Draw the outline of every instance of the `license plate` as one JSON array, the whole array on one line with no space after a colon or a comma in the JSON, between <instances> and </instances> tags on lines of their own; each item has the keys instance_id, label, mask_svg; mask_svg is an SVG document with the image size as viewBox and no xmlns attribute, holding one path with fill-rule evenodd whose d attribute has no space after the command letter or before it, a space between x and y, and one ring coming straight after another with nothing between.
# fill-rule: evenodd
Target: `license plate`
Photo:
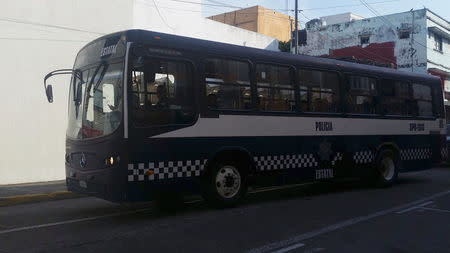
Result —
<instances>
[{"instance_id":1,"label":"license plate","mask_svg":"<svg viewBox=\"0 0 450 253\"><path fill-rule=\"evenodd\" d=\"M87 188L87 184L86 181L81 181L80 179L79 183L80 187L85 188Z\"/></svg>"},{"instance_id":2,"label":"license plate","mask_svg":"<svg viewBox=\"0 0 450 253\"><path fill-rule=\"evenodd\" d=\"M315 171L315 179L326 179L333 178L334 176L333 169L320 169Z\"/></svg>"}]
</instances>

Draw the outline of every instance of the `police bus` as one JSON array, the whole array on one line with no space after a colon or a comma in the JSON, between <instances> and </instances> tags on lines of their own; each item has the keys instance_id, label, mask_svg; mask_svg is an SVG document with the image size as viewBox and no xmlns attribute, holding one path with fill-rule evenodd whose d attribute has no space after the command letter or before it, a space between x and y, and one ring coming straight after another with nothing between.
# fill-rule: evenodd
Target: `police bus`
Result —
<instances>
[{"instance_id":1,"label":"police bus","mask_svg":"<svg viewBox=\"0 0 450 253\"><path fill-rule=\"evenodd\" d=\"M50 76L61 74L71 74L65 161L67 186L70 191L89 194L113 201L135 201L148 199L164 190L181 191L192 189L199 190L208 202L223 206L233 206L242 199L249 185L259 186L358 176L367 178L381 186L390 185L396 181L399 172L429 168L431 164L439 162L446 156L444 110L441 82L437 77L335 60L263 50L141 30L129 30L104 36L89 43L79 51L72 69L55 70L45 77L44 85L48 101L53 101L52 86L45 83Z\"/></svg>"}]
</instances>

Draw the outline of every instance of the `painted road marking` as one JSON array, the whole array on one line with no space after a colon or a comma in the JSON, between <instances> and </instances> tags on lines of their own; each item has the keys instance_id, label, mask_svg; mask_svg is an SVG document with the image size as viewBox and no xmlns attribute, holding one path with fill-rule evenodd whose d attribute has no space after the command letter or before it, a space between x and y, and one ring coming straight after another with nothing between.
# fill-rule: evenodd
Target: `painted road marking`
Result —
<instances>
[{"instance_id":1,"label":"painted road marking","mask_svg":"<svg viewBox=\"0 0 450 253\"><path fill-rule=\"evenodd\" d=\"M269 244L265 246L248 251L253 253L260 252L265 252L286 247L307 239L314 237L318 235L336 230L340 228L348 226L370 219L389 213L398 211L423 202L441 197L450 193L450 190L441 192L419 200L403 205L382 211L366 216L362 216L358 217L321 229L298 235L287 240L282 241ZM121 212L104 215L63 221L43 224L30 226L21 227L3 230L0 230L0 235L3 234L37 229L81 222L96 220L106 218L139 213L152 210L152 208L146 208L125 212ZM202 200L194 200L190 203L200 202Z\"/></svg>"},{"instance_id":2,"label":"painted road marking","mask_svg":"<svg viewBox=\"0 0 450 253\"><path fill-rule=\"evenodd\" d=\"M318 183L319 182L306 182L308 183L303 183L291 185L279 186L270 187L256 190L250 191L249 194L253 194L265 192L280 190L293 188L301 186L305 186Z\"/></svg>"},{"instance_id":3,"label":"painted road marking","mask_svg":"<svg viewBox=\"0 0 450 253\"><path fill-rule=\"evenodd\" d=\"M153 208L145 208L127 212L122 212L104 215L98 216L89 217L85 218L75 219L58 222L49 223L37 225L29 226L22 227L4 230L0 230L0 234L6 234L16 232L31 230L42 228L51 227L61 225L69 224L88 221L96 220L104 218L121 216L123 215L134 214L148 211L152 209Z\"/></svg>"},{"instance_id":4,"label":"painted road marking","mask_svg":"<svg viewBox=\"0 0 450 253\"><path fill-rule=\"evenodd\" d=\"M62 225L75 223L89 221L96 220L104 218L115 217L125 215L134 214L151 210L151 208L143 208L145 209L140 209L132 211L125 212L121 212L110 214L98 216L89 217L85 218L75 219L63 221L29 226L15 228L3 230L0 230L0 234L6 234L10 233L30 230L49 227ZM277 188L273 187L273 188L265 189L258 191L254 191L248 193L252 194L267 191L273 191L279 189L292 188L303 185L307 185L311 183L305 183L303 184L299 184L279 187ZM201 202L204 200L200 199L195 199L190 201L184 202L186 204L191 204Z\"/></svg>"},{"instance_id":5,"label":"painted road marking","mask_svg":"<svg viewBox=\"0 0 450 253\"><path fill-rule=\"evenodd\" d=\"M270 252L276 249L287 247L296 243L310 239L326 233L327 233L365 221L381 216L391 213L396 212L414 206L418 205L426 201L428 201L450 194L450 190L440 192L432 195L428 197L424 198L405 204L388 209L376 212L366 216L361 216L357 217L338 223L334 224L330 226L302 234L296 235L288 239L276 242L271 243L260 247L249 250L248 253L257 253Z\"/></svg>"},{"instance_id":6,"label":"painted road marking","mask_svg":"<svg viewBox=\"0 0 450 253\"><path fill-rule=\"evenodd\" d=\"M443 212L450 213L450 210L449 210L434 208L421 207L420 209L427 210L435 211L439 212Z\"/></svg>"},{"instance_id":7,"label":"painted road marking","mask_svg":"<svg viewBox=\"0 0 450 253\"><path fill-rule=\"evenodd\" d=\"M185 202L183 203L187 204L191 204L201 202L204 200L200 199L196 199L198 200L193 200Z\"/></svg>"},{"instance_id":8,"label":"painted road marking","mask_svg":"<svg viewBox=\"0 0 450 253\"><path fill-rule=\"evenodd\" d=\"M304 246L304 244L300 243L299 243L292 245L278 250L271 252L274 253L284 253Z\"/></svg>"},{"instance_id":9,"label":"painted road marking","mask_svg":"<svg viewBox=\"0 0 450 253\"><path fill-rule=\"evenodd\" d=\"M256 190L252 190L247 193L249 194L254 194L266 192L282 190L294 188L301 186L305 186L318 183L319 182L306 182L308 183L304 183L289 185L281 186L267 187ZM196 199L184 202L185 204L189 204L201 202L204 200L200 198L201 199Z\"/></svg>"},{"instance_id":10,"label":"painted road marking","mask_svg":"<svg viewBox=\"0 0 450 253\"><path fill-rule=\"evenodd\" d=\"M413 210L422 208L423 207L432 203L434 202L432 201L428 201L419 205L414 206L398 212L395 213L399 214L402 214Z\"/></svg>"}]
</instances>

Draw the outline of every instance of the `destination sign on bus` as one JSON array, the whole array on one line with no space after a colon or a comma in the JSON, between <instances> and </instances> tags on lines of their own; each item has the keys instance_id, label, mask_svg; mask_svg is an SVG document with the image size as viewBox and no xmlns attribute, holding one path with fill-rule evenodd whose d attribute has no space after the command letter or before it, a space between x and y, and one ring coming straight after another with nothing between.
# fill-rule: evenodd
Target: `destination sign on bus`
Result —
<instances>
[{"instance_id":1,"label":"destination sign on bus","mask_svg":"<svg viewBox=\"0 0 450 253\"><path fill-rule=\"evenodd\" d=\"M115 54L116 53L117 45L112 45L102 48L100 56L103 57L109 55Z\"/></svg>"}]
</instances>

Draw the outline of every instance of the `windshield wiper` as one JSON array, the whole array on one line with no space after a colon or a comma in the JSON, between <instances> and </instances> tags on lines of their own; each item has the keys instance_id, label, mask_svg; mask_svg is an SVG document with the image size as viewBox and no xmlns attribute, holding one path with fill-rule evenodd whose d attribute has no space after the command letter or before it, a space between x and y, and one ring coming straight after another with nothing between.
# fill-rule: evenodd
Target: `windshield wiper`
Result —
<instances>
[{"instance_id":1,"label":"windshield wiper","mask_svg":"<svg viewBox=\"0 0 450 253\"><path fill-rule=\"evenodd\" d=\"M91 78L87 88L86 91L86 95L88 95L91 89L97 75L101 68L102 67L103 67L99 77L97 81L94 86L94 91L97 90L97 89L103 78L105 74L108 67L108 64L105 62L101 62L97 67L94 72L94 73Z\"/></svg>"}]
</instances>

